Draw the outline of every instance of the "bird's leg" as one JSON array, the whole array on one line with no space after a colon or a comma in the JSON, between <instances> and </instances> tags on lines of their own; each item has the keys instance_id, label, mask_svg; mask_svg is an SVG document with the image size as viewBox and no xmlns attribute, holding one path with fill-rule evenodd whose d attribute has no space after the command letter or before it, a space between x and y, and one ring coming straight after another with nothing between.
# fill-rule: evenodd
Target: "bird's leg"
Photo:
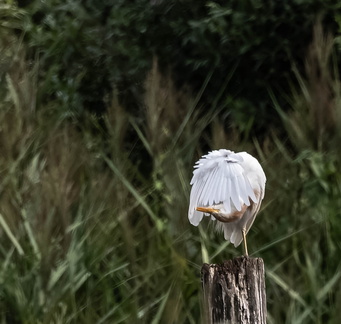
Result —
<instances>
[{"instance_id":1,"label":"bird's leg","mask_svg":"<svg viewBox=\"0 0 341 324\"><path fill-rule=\"evenodd\" d=\"M247 246L246 233L245 229L243 227L242 231L243 239L244 246L245 256L248 257L248 250Z\"/></svg>"}]
</instances>

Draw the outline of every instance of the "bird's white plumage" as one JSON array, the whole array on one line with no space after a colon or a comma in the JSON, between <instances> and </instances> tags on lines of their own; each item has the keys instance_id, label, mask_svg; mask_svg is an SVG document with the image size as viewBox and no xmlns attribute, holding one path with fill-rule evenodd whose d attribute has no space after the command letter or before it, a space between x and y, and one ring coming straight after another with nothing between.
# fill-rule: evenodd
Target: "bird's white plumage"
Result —
<instances>
[{"instance_id":1,"label":"bird's white plumage","mask_svg":"<svg viewBox=\"0 0 341 324\"><path fill-rule=\"evenodd\" d=\"M219 226L223 228L225 240L229 240L237 247L242 240L242 228L247 233L252 224L260 206L261 201L264 196L266 178L262 168L257 160L249 154L245 152L235 153L232 151L222 149L210 152L197 161L191 182L192 187L190 197L190 203L188 216L191 223L196 226L200 223L204 215L209 216L211 214L205 214L195 209L198 207L212 207L220 210L223 215L227 215L235 212L239 212L243 210L243 216L238 220L231 222L218 222Z\"/></svg>"}]
</instances>

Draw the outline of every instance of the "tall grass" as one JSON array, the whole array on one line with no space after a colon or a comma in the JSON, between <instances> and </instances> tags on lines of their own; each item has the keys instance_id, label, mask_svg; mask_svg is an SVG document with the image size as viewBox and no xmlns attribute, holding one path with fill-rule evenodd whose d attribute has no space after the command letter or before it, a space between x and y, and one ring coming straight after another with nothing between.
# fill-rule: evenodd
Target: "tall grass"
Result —
<instances>
[{"instance_id":1,"label":"tall grass","mask_svg":"<svg viewBox=\"0 0 341 324\"><path fill-rule=\"evenodd\" d=\"M269 270L270 283L282 288L287 294L283 301L288 307L289 312L285 315L284 310L281 318L285 318L287 323L337 323L340 319L337 310L340 299L340 248L340 183L340 114L341 110L340 91L340 82L337 69L333 62L333 39L323 31L321 24L317 23L314 29L314 38L307 52L305 78L294 68L297 81L290 97L292 108L291 113L284 113L274 98L274 106L280 114L288 136L286 144L275 136L275 143L280 152L280 158L285 160L279 163L277 168L273 168L267 172L278 172L278 167L282 169L277 179L276 190L280 196L273 199L280 213L273 214L280 228L292 233L285 241L285 256L282 264L275 265L274 270ZM279 309L278 299L273 294L274 315ZM279 322L275 316L272 322Z\"/></svg>"},{"instance_id":2,"label":"tall grass","mask_svg":"<svg viewBox=\"0 0 341 324\"><path fill-rule=\"evenodd\" d=\"M340 184L339 114L339 79L330 70L331 41L317 27L314 41L307 55L307 78L297 74L300 86L289 95L293 112L285 114L274 97L274 106L281 115L288 136L279 137L274 129L272 136L263 140L240 140L236 127L227 128L213 113L199 114L198 103L211 75L198 94L176 88L169 74L160 74L156 60L145 82L145 98L140 104L141 115L131 115L119 104L115 92L103 118L89 115L80 122L75 119L61 119L54 99L41 101L40 82L37 77L39 66L26 63L24 51L16 46L4 49L11 52L8 66L1 70L0 131L0 313L2 323L196 323L201 322L200 269L203 262L219 262L241 254L241 250L233 248L206 222L195 229L187 221L189 186L193 164L207 147L249 151L261 160L268 178L267 192L262 210L249 234L250 253L264 258L266 266L269 323L338 323L340 319L337 307L341 301L340 286Z\"/></svg>"}]
</instances>

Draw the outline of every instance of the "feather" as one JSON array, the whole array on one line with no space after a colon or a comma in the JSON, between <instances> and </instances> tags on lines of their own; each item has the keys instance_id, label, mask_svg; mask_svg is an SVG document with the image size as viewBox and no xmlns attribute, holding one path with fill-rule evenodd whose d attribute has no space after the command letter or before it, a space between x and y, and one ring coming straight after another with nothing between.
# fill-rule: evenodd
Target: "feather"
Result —
<instances>
[{"instance_id":1,"label":"feather","mask_svg":"<svg viewBox=\"0 0 341 324\"><path fill-rule=\"evenodd\" d=\"M209 216L215 220L214 216L207 213L197 212L196 207L210 207L214 209L218 209L221 215L219 220L228 220L229 215L239 215L232 217L230 222L217 222L217 227L224 231L224 238L232 243L236 246L240 244L243 238L242 231L248 232L259 210L261 202L264 196L266 178L263 170L258 161L249 154L245 152L235 153L232 151L222 149L218 150L214 150L203 156L195 163L193 174L190 184L192 185L188 215L191 224L198 226L204 215Z\"/></svg>"},{"instance_id":2,"label":"feather","mask_svg":"<svg viewBox=\"0 0 341 324\"><path fill-rule=\"evenodd\" d=\"M231 179L229 178L225 178L225 183L227 184L222 187L222 192L221 199L223 203L224 207L224 208L228 213L231 212L231 201L230 197L228 193L231 192Z\"/></svg>"},{"instance_id":3,"label":"feather","mask_svg":"<svg viewBox=\"0 0 341 324\"><path fill-rule=\"evenodd\" d=\"M241 209L240 195L239 191L238 180L236 176L235 177L231 177L231 190L229 194L232 201L232 202L237 210L240 211Z\"/></svg>"}]
</instances>

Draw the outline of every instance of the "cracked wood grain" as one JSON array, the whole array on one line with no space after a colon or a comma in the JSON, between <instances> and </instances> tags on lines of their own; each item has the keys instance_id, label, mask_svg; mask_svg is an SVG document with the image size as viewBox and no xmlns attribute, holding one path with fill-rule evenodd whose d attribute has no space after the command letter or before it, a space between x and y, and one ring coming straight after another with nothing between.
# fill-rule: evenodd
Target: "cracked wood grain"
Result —
<instances>
[{"instance_id":1,"label":"cracked wood grain","mask_svg":"<svg viewBox=\"0 0 341 324\"><path fill-rule=\"evenodd\" d=\"M221 264L204 264L201 270L206 318L205 323L212 324L266 324L266 300L264 270L264 264L261 258L241 257L226 261Z\"/></svg>"}]
</instances>

